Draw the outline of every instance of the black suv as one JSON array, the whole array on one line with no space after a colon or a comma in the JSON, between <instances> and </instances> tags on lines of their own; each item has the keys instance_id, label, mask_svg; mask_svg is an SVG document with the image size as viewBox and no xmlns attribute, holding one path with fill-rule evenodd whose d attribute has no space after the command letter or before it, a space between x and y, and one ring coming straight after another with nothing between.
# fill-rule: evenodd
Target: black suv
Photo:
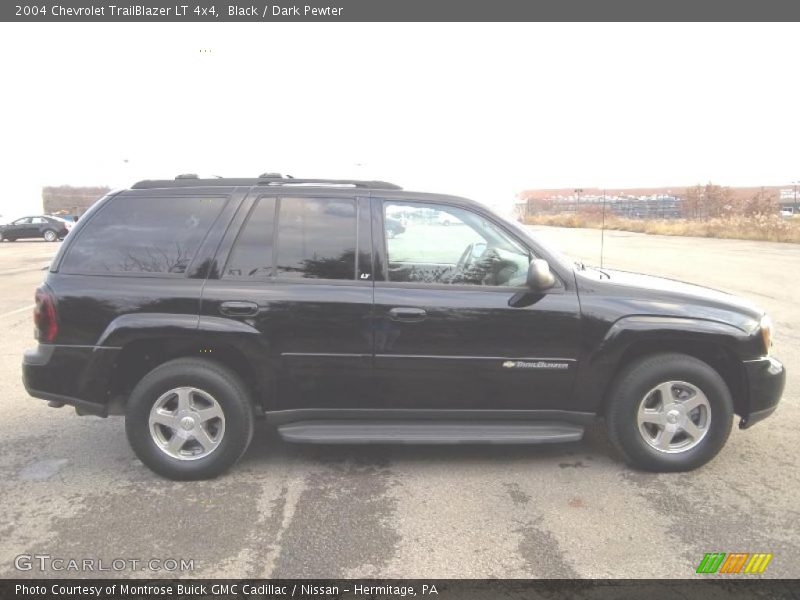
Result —
<instances>
[{"instance_id":1,"label":"black suv","mask_svg":"<svg viewBox=\"0 0 800 600\"><path fill-rule=\"evenodd\" d=\"M585 425L597 416L605 417L611 439L630 463L646 470L671 471L693 469L712 459L726 442L735 412L743 429L774 412L786 380L783 365L770 356L770 318L748 302L724 293L671 280L576 265L534 240L523 227L494 215L482 205L462 198L404 191L396 185L376 181L304 180L267 175L252 179L203 179L181 176L175 180L145 181L102 198L79 222L61 248L34 299L38 346L25 354L23 372L27 392L56 406L75 405L78 414L125 414L128 439L139 458L157 473L176 479L212 478L236 462L250 443L256 417L268 420L286 441L320 443L538 443L580 440Z\"/></svg>"},{"instance_id":2,"label":"black suv","mask_svg":"<svg viewBox=\"0 0 800 600\"><path fill-rule=\"evenodd\" d=\"M5 225L0 225L0 241L16 241L17 239L36 238L41 238L49 242L54 242L65 237L72 227L72 223L62 218L58 217L41 215L39 216L23 217Z\"/></svg>"}]
</instances>

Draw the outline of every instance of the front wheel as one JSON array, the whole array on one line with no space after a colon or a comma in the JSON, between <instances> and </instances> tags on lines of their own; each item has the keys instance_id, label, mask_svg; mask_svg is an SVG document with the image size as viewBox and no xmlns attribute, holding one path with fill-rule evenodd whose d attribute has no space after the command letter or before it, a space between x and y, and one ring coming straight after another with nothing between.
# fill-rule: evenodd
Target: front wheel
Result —
<instances>
[{"instance_id":1,"label":"front wheel","mask_svg":"<svg viewBox=\"0 0 800 600\"><path fill-rule=\"evenodd\" d=\"M184 358L170 361L152 370L136 385L127 404L125 425L129 443L142 462L158 474L174 480L192 480L216 477L234 464L247 449L253 434L253 410L247 386L235 372L215 362L198 359Z\"/></svg>"},{"instance_id":2,"label":"front wheel","mask_svg":"<svg viewBox=\"0 0 800 600\"><path fill-rule=\"evenodd\" d=\"M44 231L43 236L44 240L48 242L53 242L57 241L58 237L57 233L54 231L49 229Z\"/></svg>"},{"instance_id":3,"label":"front wheel","mask_svg":"<svg viewBox=\"0 0 800 600\"><path fill-rule=\"evenodd\" d=\"M634 363L619 374L610 391L610 401L606 415L608 431L612 441L630 465L652 471L685 471L700 467L715 457L724 445L731 431L733 416L733 403L729 389L719 373L706 363L688 355L670 353L649 356Z\"/></svg>"}]
</instances>

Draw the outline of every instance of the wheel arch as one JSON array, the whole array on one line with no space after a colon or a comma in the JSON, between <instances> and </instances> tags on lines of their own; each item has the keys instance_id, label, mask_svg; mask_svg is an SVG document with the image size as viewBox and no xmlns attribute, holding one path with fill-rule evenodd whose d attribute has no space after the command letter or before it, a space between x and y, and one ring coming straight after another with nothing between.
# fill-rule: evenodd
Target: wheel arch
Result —
<instances>
[{"instance_id":1,"label":"wheel arch","mask_svg":"<svg viewBox=\"0 0 800 600\"><path fill-rule=\"evenodd\" d=\"M148 319L146 315L138 314L134 323L115 323L102 336L103 345L116 346L119 350L110 378L109 385L112 402L110 413L115 414L122 410L129 394L138 381L146 374L162 364L178 358L201 358L216 362L232 370L242 378L251 393L257 411L262 411L273 396L271 371L267 357L267 344L256 330L242 323L228 319L208 318L199 318L195 316L167 315L172 326L165 329L163 321L158 315L150 315L153 319Z\"/></svg>"},{"instance_id":2,"label":"wheel arch","mask_svg":"<svg viewBox=\"0 0 800 600\"><path fill-rule=\"evenodd\" d=\"M583 403L592 402L598 415L604 415L611 399L609 395L614 382L621 372L634 361L654 354L665 353L677 353L691 356L708 364L723 378L732 396L735 413L741 415L749 414L749 400L746 370L738 351L739 343L747 338L746 334L732 325L699 319L647 317L629 317L621 320L614 324L599 346L589 356L578 391Z\"/></svg>"},{"instance_id":3,"label":"wheel arch","mask_svg":"<svg viewBox=\"0 0 800 600\"><path fill-rule=\"evenodd\" d=\"M110 382L111 396L123 404L131 391L142 377L157 367L172 360L180 358L200 358L215 362L229 368L240 376L249 389L257 407L263 407L263 402L267 395L262 378L248 359L246 353L240 348L232 344L221 342L205 342L201 339L174 337L157 337L133 341L122 348L118 356Z\"/></svg>"},{"instance_id":4,"label":"wheel arch","mask_svg":"<svg viewBox=\"0 0 800 600\"><path fill-rule=\"evenodd\" d=\"M688 346L674 340L652 339L645 339L632 343L623 354L617 368L609 379L603 391L600 413L604 414L611 400L610 391L616 378L625 367L636 360L657 354L666 353L677 353L693 357L707 364L721 376L730 391L733 400L735 413L739 415L743 415L749 413L749 401L747 393L747 384L746 373L743 365L730 350L716 343L695 341Z\"/></svg>"}]
</instances>

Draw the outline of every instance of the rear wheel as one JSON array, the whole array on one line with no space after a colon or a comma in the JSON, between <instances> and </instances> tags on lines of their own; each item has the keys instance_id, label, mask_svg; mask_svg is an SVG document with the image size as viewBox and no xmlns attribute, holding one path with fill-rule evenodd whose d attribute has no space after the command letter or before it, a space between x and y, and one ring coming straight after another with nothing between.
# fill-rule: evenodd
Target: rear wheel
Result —
<instances>
[{"instance_id":1,"label":"rear wheel","mask_svg":"<svg viewBox=\"0 0 800 600\"><path fill-rule=\"evenodd\" d=\"M609 435L612 441L631 465L650 471L684 471L700 467L715 457L725 443L730 433L733 416L733 404L729 389L719 374L707 364L691 356L670 353L649 356L634 363L620 373L610 392L610 404L606 415Z\"/></svg>"},{"instance_id":2,"label":"rear wheel","mask_svg":"<svg viewBox=\"0 0 800 600\"><path fill-rule=\"evenodd\" d=\"M53 242L57 241L58 237L57 233L55 231L48 229L43 232L43 237L45 241L49 242Z\"/></svg>"},{"instance_id":3,"label":"rear wheel","mask_svg":"<svg viewBox=\"0 0 800 600\"><path fill-rule=\"evenodd\" d=\"M253 412L249 391L238 375L229 369L212 361L185 358L171 361L156 368L145 376L134 389L128 402L126 413L126 433L134 453L152 470L165 477L178 480L206 479L217 476L233 465L247 449L253 434Z\"/></svg>"}]
</instances>

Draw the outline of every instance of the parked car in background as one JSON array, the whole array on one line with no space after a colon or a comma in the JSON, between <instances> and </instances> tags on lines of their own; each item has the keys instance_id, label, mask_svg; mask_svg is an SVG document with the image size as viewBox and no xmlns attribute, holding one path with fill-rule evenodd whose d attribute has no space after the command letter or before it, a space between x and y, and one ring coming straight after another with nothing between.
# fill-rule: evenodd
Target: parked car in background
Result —
<instances>
[{"instance_id":1,"label":"parked car in background","mask_svg":"<svg viewBox=\"0 0 800 600\"><path fill-rule=\"evenodd\" d=\"M402 233L405 232L406 228L400 220L388 217L385 218L386 232L388 237L393 238Z\"/></svg>"},{"instance_id":2,"label":"parked car in background","mask_svg":"<svg viewBox=\"0 0 800 600\"><path fill-rule=\"evenodd\" d=\"M440 225L449 226L452 224L456 224L457 220L448 213L444 212L438 212L436 215L435 223Z\"/></svg>"},{"instance_id":3,"label":"parked car in background","mask_svg":"<svg viewBox=\"0 0 800 600\"><path fill-rule=\"evenodd\" d=\"M74 224L59 217L40 215L42 216L32 216L20 218L5 225L0 225L0 241L16 241L17 239L34 238L41 238L49 242L54 242L65 237Z\"/></svg>"}]
</instances>

